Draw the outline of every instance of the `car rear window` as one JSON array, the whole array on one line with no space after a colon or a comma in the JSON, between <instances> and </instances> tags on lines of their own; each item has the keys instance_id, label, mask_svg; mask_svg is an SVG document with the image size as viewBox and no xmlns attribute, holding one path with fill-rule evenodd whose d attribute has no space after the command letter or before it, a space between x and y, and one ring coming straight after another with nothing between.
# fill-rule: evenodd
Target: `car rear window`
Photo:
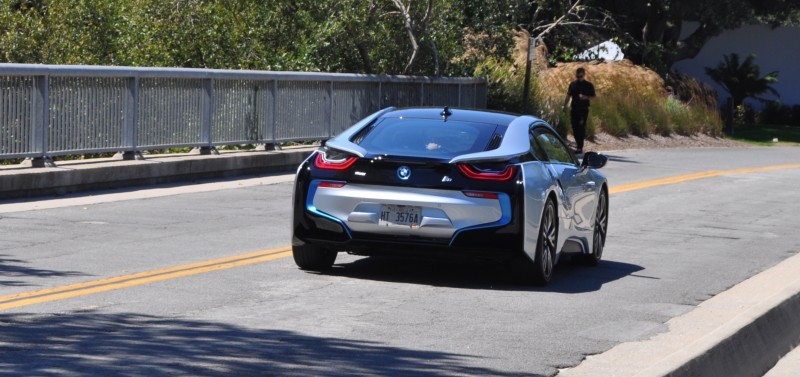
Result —
<instances>
[{"instance_id":1,"label":"car rear window","mask_svg":"<svg viewBox=\"0 0 800 377\"><path fill-rule=\"evenodd\" d=\"M483 151L492 144L493 149L500 144L491 140L497 138L496 132L502 135L504 131L502 127L490 124L459 121L450 121L408 118L385 118L377 122L353 141L372 153L420 157L451 158L459 155Z\"/></svg>"}]
</instances>

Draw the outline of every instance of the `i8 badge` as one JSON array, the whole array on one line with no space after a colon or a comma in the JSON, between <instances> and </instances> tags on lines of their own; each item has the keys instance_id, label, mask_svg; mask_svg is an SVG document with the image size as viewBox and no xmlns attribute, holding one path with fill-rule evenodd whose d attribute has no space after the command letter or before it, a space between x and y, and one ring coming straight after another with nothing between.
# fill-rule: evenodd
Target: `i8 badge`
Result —
<instances>
[{"instance_id":1,"label":"i8 badge","mask_svg":"<svg viewBox=\"0 0 800 377\"><path fill-rule=\"evenodd\" d=\"M405 166L400 166L397 170L397 175L399 179L403 180L407 180L410 178L411 174L411 170L409 167Z\"/></svg>"}]
</instances>

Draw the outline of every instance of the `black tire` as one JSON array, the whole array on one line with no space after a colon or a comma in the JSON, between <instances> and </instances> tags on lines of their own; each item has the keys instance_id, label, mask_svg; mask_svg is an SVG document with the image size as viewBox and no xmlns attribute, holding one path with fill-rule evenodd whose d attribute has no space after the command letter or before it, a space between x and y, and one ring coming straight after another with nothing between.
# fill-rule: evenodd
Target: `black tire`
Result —
<instances>
[{"instance_id":1,"label":"black tire","mask_svg":"<svg viewBox=\"0 0 800 377\"><path fill-rule=\"evenodd\" d=\"M558 233L558 223L556 207L552 200L548 200L545 205L541 219L535 254L535 259L532 263L529 257L524 253L516 260L515 265L517 280L522 283L540 286L544 286L548 284L552 278L555 262Z\"/></svg>"},{"instance_id":2,"label":"black tire","mask_svg":"<svg viewBox=\"0 0 800 377\"><path fill-rule=\"evenodd\" d=\"M602 190L598 198L598 207L595 216L595 220L592 244L592 254L585 256L586 265L597 266L601 261L607 233L608 219L608 196L604 189Z\"/></svg>"},{"instance_id":3,"label":"black tire","mask_svg":"<svg viewBox=\"0 0 800 377\"><path fill-rule=\"evenodd\" d=\"M326 248L306 243L300 246L292 246L293 256L295 262L298 267L303 270L322 272L330 269L334 263L337 256L337 252Z\"/></svg>"}]
</instances>

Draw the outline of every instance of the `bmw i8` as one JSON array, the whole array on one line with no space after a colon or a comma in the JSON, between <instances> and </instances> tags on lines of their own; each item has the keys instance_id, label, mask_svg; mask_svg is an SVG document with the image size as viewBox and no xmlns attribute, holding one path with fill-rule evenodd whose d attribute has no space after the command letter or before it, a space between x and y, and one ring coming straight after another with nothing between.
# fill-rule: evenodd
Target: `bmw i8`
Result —
<instances>
[{"instance_id":1,"label":"bmw i8","mask_svg":"<svg viewBox=\"0 0 800 377\"><path fill-rule=\"evenodd\" d=\"M564 254L572 254L589 265L597 265L602 258L608 223L608 186L606 178L596 170L606 165L607 157L589 151L579 160L562 137L545 121L532 116L445 107L435 108L383 109L367 117L325 143L299 166L294 185L292 232L292 247L295 263L303 270L323 271L332 267L339 252L361 255L393 254L425 256L460 256L497 262L510 261L515 274L526 283L545 285L551 281L555 265Z\"/></svg>"}]
</instances>

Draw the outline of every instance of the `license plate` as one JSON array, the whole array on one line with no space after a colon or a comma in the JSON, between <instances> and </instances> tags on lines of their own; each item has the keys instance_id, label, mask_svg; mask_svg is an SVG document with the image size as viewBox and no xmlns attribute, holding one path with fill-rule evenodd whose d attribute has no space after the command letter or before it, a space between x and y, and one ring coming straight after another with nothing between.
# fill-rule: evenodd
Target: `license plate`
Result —
<instances>
[{"instance_id":1,"label":"license plate","mask_svg":"<svg viewBox=\"0 0 800 377\"><path fill-rule=\"evenodd\" d=\"M381 205L381 209L379 221L379 226L399 226L415 228L419 226L421 218L421 207L417 206L397 205Z\"/></svg>"}]
</instances>

